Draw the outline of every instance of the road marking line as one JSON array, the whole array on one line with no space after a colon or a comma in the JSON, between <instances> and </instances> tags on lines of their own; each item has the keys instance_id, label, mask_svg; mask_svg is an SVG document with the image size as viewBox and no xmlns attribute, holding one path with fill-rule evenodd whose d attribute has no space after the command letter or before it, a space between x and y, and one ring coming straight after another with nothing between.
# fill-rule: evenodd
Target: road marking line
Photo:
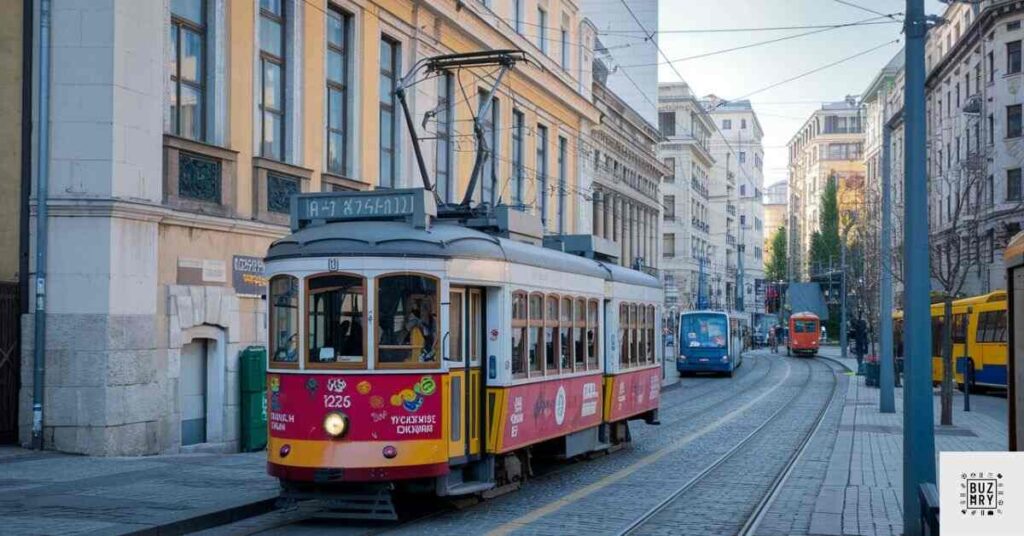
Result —
<instances>
[{"instance_id":1,"label":"road marking line","mask_svg":"<svg viewBox=\"0 0 1024 536\"><path fill-rule=\"evenodd\" d=\"M571 493L562 498L535 509L515 519L505 523L488 532L488 536L502 536L531 523L566 506L582 499L600 490L629 476L638 470L655 462L667 455L679 450L695 440L734 419L780 387L791 374L791 366L789 360L782 360L786 365L786 373L783 379L768 390L729 413L721 419L681 438L663 449L653 453L616 472Z\"/></svg>"}]
</instances>

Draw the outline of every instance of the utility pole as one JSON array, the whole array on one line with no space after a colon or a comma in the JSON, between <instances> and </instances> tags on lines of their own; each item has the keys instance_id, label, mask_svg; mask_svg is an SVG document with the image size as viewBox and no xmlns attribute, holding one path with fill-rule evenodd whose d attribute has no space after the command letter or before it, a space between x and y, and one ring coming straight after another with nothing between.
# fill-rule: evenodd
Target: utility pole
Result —
<instances>
[{"instance_id":1,"label":"utility pole","mask_svg":"<svg viewBox=\"0 0 1024 536\"><path fill-rule=\"evenodd\" d=\"M919 486L924 483L934 483L936 474L935 459L933 395L931 381L932 374L930 308L929 297L930 275L927 179L926 175L925 44L928 22L924 9L924 0L907 0L905 14L905 79L904 108L905 141L904 232L903 251L905 282L905 308L904 351L907 373L904 391L903 498L905 535L916 536L922 534L920 503L918 498Z\"/></svg>"},{"instance_id":2,"label":"utility pole","mask_svg":"<svg viewBox=\"0 0 1024 536\"><path fill-rule=\"evenodd\" d=\"M840 236L840 303L841 315L839 327L840 336L841 356L845 360L848 356L847 314L846 279L846 237L847 233L844 226L843 232Z\"/></svg>"},{"instance_id":3,"label":"utility pole","mask_svg":"<svg viewBox=\"0 0 1024 536\"><path fill-rule=\"evenodd\" d=\"M890 159L891 131L887 116L888 104L883 93L882 132L882 208L880 262L879 261L880 277L879 321L880 325L880 413L895 413L894 390L894 378L892 316L892 264L891 241L892 230L891 217L891 170Z\"/></svg>"}]
</instances>

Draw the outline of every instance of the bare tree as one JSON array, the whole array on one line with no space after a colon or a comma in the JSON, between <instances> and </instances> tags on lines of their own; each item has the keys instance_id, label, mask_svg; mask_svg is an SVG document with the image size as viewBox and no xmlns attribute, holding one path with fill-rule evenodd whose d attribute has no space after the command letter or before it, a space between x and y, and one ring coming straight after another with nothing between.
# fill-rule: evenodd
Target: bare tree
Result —
<instances>
[{"instance_id":1,"label":"bare tree","mask_svg":"<svg viewBox=\"0 0 1024 536\"><path fill-rule=\"evenodd\" d=\"M941 323L942 337L941 425L952 425L953 366L952 339L954 327L966 330L966 326L953 326L952 303L961 293L972 268L980 261L977 249L979 239L979 201L985 185L984 179L987 173L987 155L981 151L969 151L958 167L949 169L932 180L933 196L939 200L939 219L942 223L932 233L929 247L931 278L941 289L944 310Z\"/></svg>"}]
</instances>

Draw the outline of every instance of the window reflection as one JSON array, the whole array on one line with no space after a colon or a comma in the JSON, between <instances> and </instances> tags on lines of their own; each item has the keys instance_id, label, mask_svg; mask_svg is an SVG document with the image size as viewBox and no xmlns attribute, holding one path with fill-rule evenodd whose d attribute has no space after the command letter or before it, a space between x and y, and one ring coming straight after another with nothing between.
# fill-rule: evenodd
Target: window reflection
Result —
<instances>
[{"instance_id":1,"label":"window reflection","mask_svg":"<svg viewBox=\"0 0 1024 536\"><path fill-rule=\"evenodd\" d=\"M365 306L365 289L362 278L353 276L339 275L329 275L309 279L307 303L308 363L362 363L364 355Z\"/></svg>"}]
</instances>

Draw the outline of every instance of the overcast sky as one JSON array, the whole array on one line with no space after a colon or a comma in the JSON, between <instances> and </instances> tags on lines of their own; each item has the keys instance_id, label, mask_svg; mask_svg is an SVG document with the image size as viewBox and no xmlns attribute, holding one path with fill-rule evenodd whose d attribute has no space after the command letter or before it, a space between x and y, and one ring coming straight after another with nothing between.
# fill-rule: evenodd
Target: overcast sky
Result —
<instances>
[{"instance_id":1,"label":"overcast sky","mask_svg":"<svg viewBox=\"0 0 1024 536\"><path fill-rule=\"evenodd\" d=\"M785 144L821 102L843 100L846 95L860 95L878 72L902 47L901 24L892 23L835 29L771 44L674 63L676 68L699 96L713 93L725 99L739 98L764 87L896 39L901 40L826 70L749 97L765 131L765 186L786 178L787 155ZM740 28L851 23L875 17L873 22L885 20L871 13L831 0L659 0L659 31L719 28ZM803 29L754 32L659 34L660 46L671 60L810 31ZM853 3L884 13L904 12L905 2L898 0L849 0ZM679 79L668 66L662 65L659 72L659 82L673 82ZM945 6L936 0L925 0L928 13L941 13Z\"/></svg>"}]
</instances>

